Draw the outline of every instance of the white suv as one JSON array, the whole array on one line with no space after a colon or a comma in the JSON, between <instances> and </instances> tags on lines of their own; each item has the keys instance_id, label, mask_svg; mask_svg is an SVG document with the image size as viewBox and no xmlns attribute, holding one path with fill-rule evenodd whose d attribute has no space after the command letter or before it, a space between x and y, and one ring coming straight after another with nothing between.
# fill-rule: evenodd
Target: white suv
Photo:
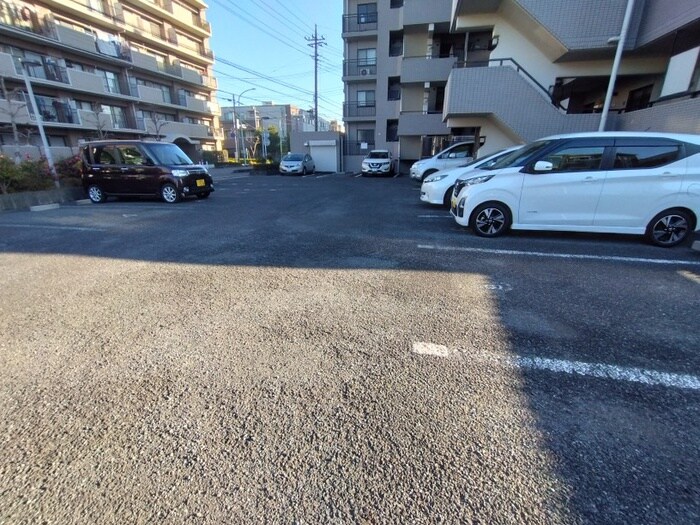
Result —
<instances>
[{"instance_id":1,"label":"white suv","mask_svg":"<svg viewBox=\"0 0 700 525\"><path fill-rule=\"evenodd\" d=\"M431 174L441 170L455 167L464 166L473 160L472 155L474 145L473 142L460 142L449 147L432 157L415 162L410 169L410 177L417 180L422 181Z\"/></svg>"},{"instance_id":2,"label":"white suv","mask_svg":"<svg viewBox=\"0 0 700 525\"><path fill-rule=\"evenodd\" d=\"M362 162L361 170L362 176L371 175L393 176L395 173L395 168L392 154L387 150L371 150Z\"/></svg>"},{"instance_id":3,"label":"white suv","mask_svg":"<svg viewBox=\"0 0 700 525\"><path fill-rule=\"evenodd\" d=\"M476 235L494 238L510 229L614 233L644 235L654 245L669 247L688 241L697 227L700 214L700 135L630 132L600 132L552 136L536 141L505 157L476 176L457 180L451 201L451 212L458 224L470 227Z\"/></svg>"}]
</instances>

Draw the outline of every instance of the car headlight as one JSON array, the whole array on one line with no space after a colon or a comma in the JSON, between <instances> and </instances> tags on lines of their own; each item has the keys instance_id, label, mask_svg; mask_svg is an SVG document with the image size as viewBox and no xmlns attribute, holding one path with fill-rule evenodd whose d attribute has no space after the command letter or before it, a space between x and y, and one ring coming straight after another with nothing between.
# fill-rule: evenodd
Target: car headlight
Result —
<instances>
[{"instance_id":1,"label":"car headlight","mask_svg":"<svg viewBox=\"0 0 700 525\"><path fill-rule=\"evenodd\" d=\"M186 170L177 169L173 169L171 172L173 176L178 177L185 177L189 175L188 171Z\"/></svg>"},{"instance_id":2,"label":"car headlight","mask_svg":"<svg viewBox=\"0 0 700 525\"><path fill-rule=\"evenodd\" d=\"M411 167L411 169L418 169L422 167L423 165L423 163L419 161L417 162L415 162Z\"/></svg>"},{"instance_id":3,"label":"car headlight","mask_svg":"<svg viewBox=\"0 0 700 525\"><path fill-rule=\"evenodd\" d=\"M426 183L431 183L436 182L442 180L448 176L447 174L435 174L437 175L432 175L426 178L423 182Z\"/></svg>"},{"instance_id":4,"label":"car headlight","mask_svg":"<svg viewBox=\"0 0 700 525\"><path fill-rule=\"evenodd\" d=\"M471 185L480 184L488 181L495 175L483 175L481 176L469 178L463 181L465 185L469 186Z\"/></svg>"}]
</instances>

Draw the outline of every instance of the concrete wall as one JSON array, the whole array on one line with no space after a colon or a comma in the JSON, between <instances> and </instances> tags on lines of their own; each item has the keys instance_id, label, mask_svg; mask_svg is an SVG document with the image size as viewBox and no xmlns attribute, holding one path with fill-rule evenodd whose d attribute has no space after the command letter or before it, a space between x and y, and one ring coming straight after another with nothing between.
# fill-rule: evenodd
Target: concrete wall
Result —
<instances>
[{"instance_id":1,"label":"concrete wall","mask_svg":"<svg viewBox=\"0 0 700 525\"><path fill-rule=\"evenodd\" d=\"M662 104L657 104L652 107L616 116L611 123L617 131L650 131L684 133L700 134L700 98L668 101Z\"/></svg>"}]
</instances>

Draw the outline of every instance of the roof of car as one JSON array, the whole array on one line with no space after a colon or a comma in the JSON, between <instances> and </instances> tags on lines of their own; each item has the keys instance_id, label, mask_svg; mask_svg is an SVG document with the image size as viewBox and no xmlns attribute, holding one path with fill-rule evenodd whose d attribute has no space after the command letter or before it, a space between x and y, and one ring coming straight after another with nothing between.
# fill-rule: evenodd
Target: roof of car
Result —
<instances>
[{"instance_id":1,"label":"roof of car","mask_svg":"<svg viewBox=\"0 0 700 525\"><path fill-rule=\"evenodd\" d=\"M570 138L665 138L678 140L700 144L700 135L692 134L656 132L612 131L606 131L604 132L585 132L562 134L554 135L543 137L539 140L565 139Z\"/></svg>"},{"instance_id":2,"label":"roof of car","mask_svg":"<svg viewBox=\"0 0 700 525\"><path fill-rule=\"evenodd\" d=\"M389 150L383 149L374 149L369 152L371 153L389 153Z\"/></svg>"}]
</instances>

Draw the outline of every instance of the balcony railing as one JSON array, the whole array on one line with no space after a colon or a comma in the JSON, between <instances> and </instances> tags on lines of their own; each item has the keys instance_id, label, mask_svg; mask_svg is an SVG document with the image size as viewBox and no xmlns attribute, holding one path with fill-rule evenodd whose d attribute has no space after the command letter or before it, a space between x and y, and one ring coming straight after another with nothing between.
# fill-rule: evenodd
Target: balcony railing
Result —
<instances>
[{"instance_id":1,"label":"balcony railing","mask_svg":"<svg viewBox=\"0 0 700 525\"><path fill-rule=\"evenodd\" d=\"M375 12L359 15L343 15L343 32L353 32L372 31L376 31L378 26L378 14Z\"/></svg>"},{"instance_id":2,"label":"balcony railing","mask_svg":"<svg viewBox=\"0 0 700 525\"><path fill-rule=\"evenodd\" d=\"M369 60L346 60L344 63L344 76L371 76L377 74L377 69L376 60L371 61Z\"/></svg>"},{"instance_id":3,"label":"balcony railing","mask_svg":"<svg viewBox=\"0 0 700 525\"><path fill-rule=\"evenodd\" d=\"M345 155L361 155L363 156L369 153L375 146L375 142L361 142L345 141Z\"/></svg>"},{"instance_id":4,"label":"balcony railing","mask_svg":"<svg viewBox=\"0 0 700 525\"><path fill-rule=\"evenodd\" d=\"M42 63L25 63L24 68L28 76L32 78L46 80L68 84L70 83L66 68L57 64L51 57L42 57ZM18 75L22 75L22 65L18 57L14 57L16 70Z\"/></svg>"},{"instance_id":5,"label":"balcony railing","mask_svg":"<svg viewBox=\"0 0 700 525\"><path fill-rule=\"evenodd\" d=\"M39 96L35 95L35 99L42 121L47 123L51 122L69 124L81 124L76 110L70 106L68 102L51 97ZM27 108L31 119L36 121L37 117L31 104L27 104ZM24 99L29 99L27 94Z\"/></svg>"},{"instance_id":6,"label":"balcony railing","mask_svg":"<svg viewBox=\"0 0 700 525\"><path fill-rule=\"evenodd\" d=\"M560 104L553 101L550 91L541 84L526 70L517 62L511 58L503 58L499 59L492 59L488 60L471 62L467 61L459 61L455 63L454 68L463 68L482 67L501 66L510 67L514 69L532 85L537 89L555 106L559 109L566 111L566 109Z\"/></svg>"},{"instance_id":7,"label":"balcony railing","mask_svg":"<svg viewBox=\"0 0 700 525\"><path fill-rule=\"evenodd\" d=\"M376 107L374 103L344 103L344 117L374 117L376 114Z\"/></svg>"}]
</instances>

